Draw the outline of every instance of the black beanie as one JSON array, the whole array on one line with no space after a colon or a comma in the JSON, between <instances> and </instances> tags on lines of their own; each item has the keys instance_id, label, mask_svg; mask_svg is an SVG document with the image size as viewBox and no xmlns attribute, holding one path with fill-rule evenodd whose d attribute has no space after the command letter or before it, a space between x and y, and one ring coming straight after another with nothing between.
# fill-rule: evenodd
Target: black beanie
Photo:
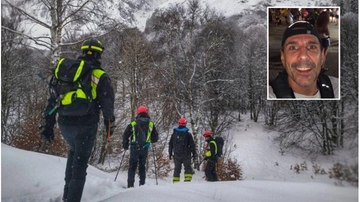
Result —
<instances>
[{"instance_id":1,"label":"black beanie","mask_svg":"<svg viewBox=\"0 0 360 202\"><path fill-rule=\"evenodd\" d=\"M315 27L310 24L309 22L305 21L298 21L296 22L295 22L286 28L283 35L282 42L281 46L283 46L287 38L288 38L295 35L302 34L311 34L317 37L321 46L322 42L322 41L320 36L318 32Z\"/></svg>"}]
</instances>

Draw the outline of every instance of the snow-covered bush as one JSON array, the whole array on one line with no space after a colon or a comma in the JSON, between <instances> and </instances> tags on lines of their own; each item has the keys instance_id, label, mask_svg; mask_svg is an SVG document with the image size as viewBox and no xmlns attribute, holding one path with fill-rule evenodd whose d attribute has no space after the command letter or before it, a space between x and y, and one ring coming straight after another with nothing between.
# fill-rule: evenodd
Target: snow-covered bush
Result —
<instances>
[{"instance_id":1,"label":"snow-covered bush","mask_svg":"<svg viewBox=\"0 0 360 202\"><path fill-rule=\"evenodd\" d=\"M344 165L340 163L335 163L331 169L330 167L328 174L330 179L335 179L338 181L334 184L339 185L343 185L342 182L344 181L354 186L358 186L358 164L352 165Z\"/></svg>"}]
</instances>

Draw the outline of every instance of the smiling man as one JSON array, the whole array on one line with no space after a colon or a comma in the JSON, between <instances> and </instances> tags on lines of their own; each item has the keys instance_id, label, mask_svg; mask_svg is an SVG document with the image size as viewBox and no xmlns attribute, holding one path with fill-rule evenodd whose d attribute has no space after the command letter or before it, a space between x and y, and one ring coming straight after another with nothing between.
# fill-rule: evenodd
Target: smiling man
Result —
<instances>
[{"instance_id":1,"label":"smiling man","mask_svg":"<svg viewBox=\"0 0 360 202\"><path fill-rule=\"evenodd\" d=\"M269 98L295 98L303 99L332 98L338 98L338 79L321 73L321 67L325 61L325 57L321 42L321 38L315 27L314 27L309 23L305 21L297 21L286 28L283 35L281 53L281 60L285 70L279 73L275 80L269 85Z\"/></svg>"}]
</instances>

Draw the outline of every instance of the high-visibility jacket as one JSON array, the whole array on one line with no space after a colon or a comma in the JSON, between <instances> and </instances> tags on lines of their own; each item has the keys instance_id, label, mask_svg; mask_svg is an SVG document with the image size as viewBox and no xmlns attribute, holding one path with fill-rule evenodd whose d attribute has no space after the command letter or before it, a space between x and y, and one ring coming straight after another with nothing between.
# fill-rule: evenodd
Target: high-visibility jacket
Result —
<instances>
[{"instance_id":1,"label":"high-visibility jacket","mask_svg":"<svg viewBox=\"0 0 360 202\"><path fill-rule=\"evenodd\" d=\"M217 152L217 145L214 139L213 139L209 141L206 148L205 157L209 158L214 157L215 159ZM211 148L211 144L215 145L214 146L214 150L212 154Z\"/></svg>"}]
</instances>

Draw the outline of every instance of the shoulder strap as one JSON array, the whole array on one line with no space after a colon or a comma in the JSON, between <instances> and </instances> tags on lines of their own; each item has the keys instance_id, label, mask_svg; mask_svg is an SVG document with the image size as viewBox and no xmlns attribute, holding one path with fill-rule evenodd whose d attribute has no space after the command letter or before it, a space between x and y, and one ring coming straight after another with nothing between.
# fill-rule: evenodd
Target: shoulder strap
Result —
<instances>
[{"instance_id":1,"label":"shoulder strap","mask_svg":"<svg viewBox=\"0 0 360 202\"><path fill-rule=\"evenodd\" d=\"M152 121L149 121L149 128L147 134L146 142L150 142L151 140L150 139L151 135L154 125Z\"/></svg>"},{"instance_id":2,"label":"shoulder strap","mask_svg":"<svg viewBox=\"0 0 360 202\"><path fill-rule=\"evenodd\" d=\"M146 142L150 142L150 139L151 135L154 125L152 121L149 121L149 128L147 132ZM136 121L132 121L131 123L132 129L132 133L133 137L132 142L136 142L136 136L135 129Z\"/></svg>"},{"instance_id":3,"label":"shoulder strap","mask_svg":"<svg viewBox=\"0 0 360 202\"><path fill-rule=\"evenodd\" d=\"M270 84L277 98L295 98L295 96L293 92L288 83L288 79L287 81L288 75L285 69L283 71L279 73L275 80Z\"/></svg>"},{"instance_id":4,"label":"shoulder strap","mask_svg":"<svg viewBox=\"0 0 360 202\"><path fill-rule=\"evenodd\" d=\"M131 123L132 129L132 134L133 138L132 136L132 142L136 142L136 136L135 129L136 121L132 121Z\"/></svg>"},{"instance_id":5,"label":"shoulder strap","mask_svg":"<svg viewBox=\"0 0 360 202\"><path fill-rule=\"evenodd\" d=\"M335 96L334 97L333 87L331 83L330 78L326 75L322 73L320 73L318 77L318 79L317 84L321 94L322 99L323 98L334 98Z\"/></svg>"},{"instance_id":6,"label":"shoulder strap","mask_svg":"<svg viewBox=\"0 0 360 202\"><path fill-rule=\"evenodd\" d=\"M210 143L213 143L215 147L215 154L217 154L217 144L215 140L211 140Z\"/></svg>"},{"instance_id":7,"label":"shoulder strap","mask_svg":"<svg viewBox=\"0 0 360 202\"><path fill-rule=\"evenodd\" d=\"M277 98L295 98L294 94L288 83L288 79L287 81L288 76L287 71L283 70L270 85L271 85L275 94ZM317 85L320 91L321 97L324 98L334 98L333 88L330 79L326 74L320 73L318 77Z\"/></svg>"},{"instance_id":8,"label":"shoulder strap","mask_svg":"<svg viewBox=\"0 0 360 202\"><path fill-rule=\"evenodd\" d=\"M66 82L74 82L78 80L91 69L88 63L81 59L79 59L61 58L58 62L54 71L54 74L56 78Z\"/></svg>"}]
</instances>

